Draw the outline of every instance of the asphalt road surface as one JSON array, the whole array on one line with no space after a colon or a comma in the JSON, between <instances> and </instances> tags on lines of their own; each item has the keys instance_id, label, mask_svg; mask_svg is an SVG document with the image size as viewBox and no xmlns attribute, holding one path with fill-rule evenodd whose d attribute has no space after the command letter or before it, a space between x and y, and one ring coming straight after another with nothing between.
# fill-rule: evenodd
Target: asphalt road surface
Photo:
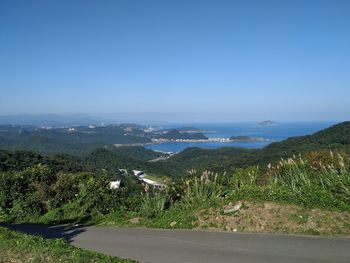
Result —
<instances>
[{"instance_id":1,"label":"asphalt road surface","mask_svg":"<svg viewBox=\"0 0 350 263\"><path fill-rule=\"evenodd\" d=\"M193 263L200 262L229 262L250 263L257 262L280 263L313 262L342 262L350 263L350 238L338 238L282 235L256 234L233 233L200 231L174 230L165 230L134 228L96 227L90 227L78 226L74 227L31 225L10 225L9 228L33 234L40 234L48 238L57 237L62 237L75 246L125 258L135 259L143 262L162 263L189 262Z\"/></svg>"}]
</instances>

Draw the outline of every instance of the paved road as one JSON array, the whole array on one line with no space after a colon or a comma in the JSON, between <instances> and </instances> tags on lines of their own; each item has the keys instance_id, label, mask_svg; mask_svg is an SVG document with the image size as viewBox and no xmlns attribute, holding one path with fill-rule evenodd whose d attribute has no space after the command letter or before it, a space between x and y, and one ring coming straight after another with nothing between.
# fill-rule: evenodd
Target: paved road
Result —
<instances>
[{"instance_id":1,"label":"paved road","mask_svg":"<svg viewBox=\"0 0 350 263\"><path fill-rule=\"evenodd\" d=\"M125 258L131 258L143 262L162 263L189 262L193 263L200 262L228 262L233 263L238 262L242 263L265 262L272 263L321 262L350 262L350 238L336 238L301 236L251 234L195 231L177 230L163 230L128 228L100 227L50 227L34 225L11 225L10 228L30 233L38 233L48 237L64 237L75 246Z\"/></svg>"}]
</instances>

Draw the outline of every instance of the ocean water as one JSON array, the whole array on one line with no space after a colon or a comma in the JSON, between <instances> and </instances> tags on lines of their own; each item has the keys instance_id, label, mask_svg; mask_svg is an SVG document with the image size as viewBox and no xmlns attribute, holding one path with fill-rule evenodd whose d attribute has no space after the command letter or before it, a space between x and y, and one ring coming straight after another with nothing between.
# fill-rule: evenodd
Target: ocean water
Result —
<instances>
[{"instance_id":1,"label":"ocean water","mask_svg":"<svg viewBox=\"0 0 350 263\"><path fill-rule=\"evenodd\" d=\"M215 142L169 142L158 144L150 144L145 146L146 148L165 152L178 152L190 147L198 147L212 149L223 147L261 148L272 142L280 141L290 137L308 135L329 127L336 123L334 122L282 122L277 124L274 126L263 126L256 123L212 123L180 124L173 124L164 126L161 128L177 128L185 126L189 126L199 128L208 137L221 137L240 136L261 137L269 140L270 141L258 142L229 142L225 143Z\"/></svg>"}]
</instances>

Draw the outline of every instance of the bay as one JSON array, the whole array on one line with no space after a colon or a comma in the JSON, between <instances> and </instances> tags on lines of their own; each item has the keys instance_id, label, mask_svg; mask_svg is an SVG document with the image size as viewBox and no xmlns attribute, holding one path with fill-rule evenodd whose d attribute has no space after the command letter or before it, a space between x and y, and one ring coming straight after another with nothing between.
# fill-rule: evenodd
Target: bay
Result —
<instances>
[{"instance_id":1,"label":"bay","mask_svg":"<svg viewBox=\"0 0 350 263\"><path fill-rule=\"evenodd\" d=\"M334 122L280 122L273 126L264 126L257 123L185 123L187 124L176 123L163 126L162 128L167 128L194 127L200 129L207 137L216 138L225 138L233 136L242 136L257 137L267 139L268 141L226 142L168 142L156 144L151 144L144 146L149 149L165 152L178 152L190 147L197 147L210 149L214 149L222 147L261 148L271 143L280 141L290 137L308 135L329 127L336 123Z\"/></svg>"}]
</instances>

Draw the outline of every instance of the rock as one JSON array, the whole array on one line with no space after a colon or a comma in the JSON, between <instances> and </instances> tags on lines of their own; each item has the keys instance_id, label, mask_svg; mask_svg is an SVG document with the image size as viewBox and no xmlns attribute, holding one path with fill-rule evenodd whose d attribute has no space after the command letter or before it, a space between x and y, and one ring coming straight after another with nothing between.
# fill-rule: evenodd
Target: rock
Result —
<instances>
[{"instance_id":1,"label":"rock","mask_svg":"<svg viewBox=\"0 0 350 263\"><path fill-rule=\"evenodd\" d=\"M243 203L239 202L237 204L232 207L226 207L224 210L224 214L227 214L232 213L237 211L241 208L242 204Z\"/></svg>"},{"instance_id":2,"label":"rock","mask_svg":"<svg viewBox=\"0 0 350 263\"><path fill-rule=\"evenodd\" d=\"M139 224L140 222L140 218L138 217L136 217L131 219L128 221L132 224Z\"/></svg>"},{"instance_id":3,"label":"rock","mask_svg":"<svg viewBox=\"0 0 350 263\"><path fill-rule=\"evenodd\" d=\"M224 210L224 214L227 214L235 212L236 210L233 209L235 208L225 208Z\"/></svg>"},{"instance_id":4,"label":"rock","mask_svg":"<svg viewBox=\"0 0 350 263\"><path fill-rule=\"evenodd\" d=\"M178 222L174 221L170 223L170 227L174 227L177 223Z\"/></svg>"}]
</instances>

